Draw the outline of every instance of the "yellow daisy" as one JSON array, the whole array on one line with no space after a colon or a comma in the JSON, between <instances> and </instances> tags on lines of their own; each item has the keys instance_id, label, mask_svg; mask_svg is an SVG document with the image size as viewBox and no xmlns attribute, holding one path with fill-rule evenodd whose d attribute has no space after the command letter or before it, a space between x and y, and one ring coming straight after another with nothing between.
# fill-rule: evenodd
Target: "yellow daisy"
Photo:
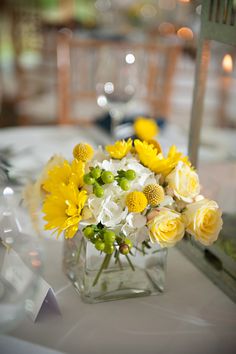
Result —
<instances>
[{"instance_id":1,"label":"yellow daisy","mask_svg":"<svg viewBox=\"0 0 236 354\"><path fill-rule=\"evenodd\" d=\"M46 164L43 169L41 173L34 183L27 184L23 191L23 198L30 215L32 223L35 229L38 234L40 233L39 220L39 211L41 208L41 203L44 197L44 192L42 188L43 183L48 177L48 173L51 169L57 165L62 166L65 160L61 155L53 155L50 159Z\"/></svg>"},{"instance_id":2,"label":"yellow daisy","mask_svg":"<svg viewBox=\"0 0 236 354\"><path fill-rule=\"evenodd\" d=\"M134 142L135 149L137 153L141 163L145 166L149 168L153 171L153 166L157 163L159 159L159 155L157 150L154 146L153 144L150 144L144 141L143 142L137 139Z\"/></svg>"},{"instance_id":3,"label":"yellow daisy","mask_svg":"<svg viewBox=\"0 0 236 354\"><path fill-rule=\"evenodd\" d=\"M134 125L134 130L137 136L140 140L144 140L147 141L152 139L158 134L159 130L158 126L155 121L155 120L149 118L139 117L135 120Z\"/></svg>"},{"instance_id":4,"label":"yellow daisy","mask_svg":"<svg viewBox=\"0 0 236 354\"><path fill-rule=\"evenodd\" d=\"M170 147L168 154L166 158L161 154L159 155L160 159L154 163L153 167L153 171L158 174L162 174L163 176L167 176L175 167L178 163L179 161L183 161L184 162L188 165L190 166L191 165L189 161L187 156L185 156L180 152L177 149L175 145L174 145Z\"/></svg>"},{"instance_id":5,"label":"yellow daisy","mask_svg":"<svg viewBox=\"0 0 236 354\"><path fill-rule=\"evenodd\" d=\"M58 236L64 231L65 238L73 238L78 229L79 223L82 218L82 211L84 206L87 199L87 192L83 190L79 191L75 184L71 183L67 185L61 184L53 193L48 195L45 199L42 210L45 215L44 220L48 223L44 226L46 230L50 230L54 229Z\"/></svg>"},{"instance_id":6,"label":"yellow daisy","mask_svg":"<svg viewBox=\"0 0 236 354\"><path fill-rule=\"evenodd\" d=\"M51 170L48 171L48 176L44 182L43 183L43 189L46 191L51 193L56 187L57 189L60 184L64 184L67 185L72 182L80 189L83 185L83 179L85 166L83 162L76 159L74 159L71 164L66 160L64 160L64 163L59 165L54 166Z\"/></svg>"},{"instance_id":7,"label":"yellow daisy","mask_svg":"<svg viewBox=\"0 0 236 354\"><path fill-rule=\"evenodd\" d=\"M151 139L149 140L147 140L147 141L149 145L153 145L153 147L157 149L157 153L162 153L162 148L160 144L157 140Z\"/></svg>"},{"instance_id":8,"label":"yellow daisy","mask_svg":"<svg viewBox=\"0 0 236 354\"><path fill-rule=\"evenodd\" d=\"M117 159L121 159L127 155L130 151L132 147L132 139L130 139L126 142L125 140L117 141L116 141L114 145L108 145L107 144L106 149L112 158Z\"/></svg>"}]
</instances>

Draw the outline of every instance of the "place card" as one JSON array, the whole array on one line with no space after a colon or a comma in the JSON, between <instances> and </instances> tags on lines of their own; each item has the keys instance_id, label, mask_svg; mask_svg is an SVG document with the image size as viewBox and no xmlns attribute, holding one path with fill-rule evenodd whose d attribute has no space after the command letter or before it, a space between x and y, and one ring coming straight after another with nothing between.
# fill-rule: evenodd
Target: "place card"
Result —
<instances>
[{"instance_id":1,"label":"place card","mask_svg":"<svg viewBox=\"0 0 236 354\"><path fill-rule=\"evenodd\" d=\"M9 292L21 294L29 288L29 294L31 290L30 287L36 286L36 292L33 297L26 300L26 310L29 315L33 321L36 321L41 311L52 311L56 313L60 314L60 310L56 299L55 294L51 286L40 276L38 276L37 282L35 285L35 275L33 271L27 266L15 250L11 249L6 252L1 270L1 278L4 279L4 282Z\"/></svg>"},{"instance_id":2,"label":"place card","mask_svg":"<svg viewBox=\"0 0 236 354\"><path fill-rule=\"evenodd\" d=\"M37 291L33 301L29 301L27 304L27 311L32 320L35 322L42 311L47 312L52 311L58 314L61 314L56 298L55 294L51 286L41 277L40 277Z\"/></svg>"}]
</instances>

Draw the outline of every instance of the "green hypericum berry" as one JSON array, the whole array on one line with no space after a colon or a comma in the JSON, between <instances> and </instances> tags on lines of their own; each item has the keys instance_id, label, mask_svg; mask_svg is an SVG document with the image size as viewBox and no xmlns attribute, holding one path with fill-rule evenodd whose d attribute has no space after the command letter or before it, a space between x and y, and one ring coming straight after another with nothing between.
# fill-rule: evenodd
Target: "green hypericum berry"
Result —
<instances>
[{"instance_id":1,"label":"green hypericum berry","mask_svg":"<svg viewBox=\"0 0 236 354\"><path fill-rule=\"evenodd\" d=\"M133 244L131 240L127 238L125 238L124 241L125 244L128 245L129 248L132 248Z\"/></svg>"},{"instance_id":2,"label":"green hypericum berry","mask_svg":"<svg viewBox=\"0 0 236 354\"><path fill-rule=\"evenodd\" d=\"M95 179L90 175L90 173L86 174L85 174L83 178L85 184L89 185L93 185L95 183Z\"/></svg>"},{"instance_id":3,"label":"green hypericum berry","mask_svg":"<svg viewBox=\"0 0 236 354\"><path fill-rule=\"evenodd\" d=\"M105 243L100 240L97 240L95 244L95 248L100 251L103 251L105 247Z\"/></svg>"},{"instance_id":4,"label":"green hypericum berry","mask_svg":"<svg viewBox=\"0 0 236 354\"><path fill-rule=\"evenodd\" d=\"M104 238L104 242L107 244L111 244L114 243L114 242L116 238L115 232L114 232L110 230L105 230L103 234Z\"/></svg>"},{"instance_id":5,"label":"green hypericum berry","mask_svg":"<svg viewBox=\"0 0 236 354\"><path fill-rule=\"evenodd\" d=\"M119 182L119 186L120 186L122 190L127 191L130 189L130 185L129 181L125 178L121 178Z\"/></svg>"},{"instance_id":6,"label":"green hypericum berry","mask_svg":"<svg viewBox=\"0 0 236 354\"><path fill-rule=\"evenodd\" d=\"M112 254L114 252L115 246L114 248L113 244L106 244L104 250L104 252L108 254Z\"/></svg>"},{"instance_id":7,"label":"green hypericum berry","mask_svg":"<svg viewBox=\"0 0 236 354\"><path fill-rule=\"evenodd\" d=\"M94 230L91 226L87 226L83 231L85 237L89 239L93 236L94 236Z\"/></svg>"},{"instance_id":8,"label":"green hypericum berry","mask_svg":"<svg viewBox=\"0 0 236 354\"><path fill-rule=\"evenodd\" d=\"M100 237L99 234L94 234L90 239L91 242L95 244L99 239L100 241Z\"/></svg>"},{"instance_id":9,"label":"green hypericum berry","mask_svg":"<svg viewBox=\"0 0 236 354\"><path fill-rule=\"evenodd\" d=\"M120 253L124 255L127 255L129 252L129 246L126 244L122 244L121 246L120 244L119 251Z\"/></svg>"},{"instance_id":10,"label":"green hypericum berry","mask_svg":"<svg viewBox=\"0 0 236 354\"><path fill-rule=\"evenodd\" d=\"M96 197L100 198L103 197L104 193L104 191L102 187L98 185L95 185L93 189L93 193L94 193Z\"/></svg>"},{"instance_id":11,"label":"green hypericum berry","mask_svg":"<svg viewBox=\"0 0 236 354\"><path fill-rule=\"evenodd\" d=\"M136 172L134 170L130 169L125 172L125 177L128 178L126 179L131 181L134 180L136 177Z\"/></svg>"},{"instance_id":12,"label":"green hypericum berry","mask_svg":"<svg viewBox=\"0 0 236 354\"><path fill-rule=\"evenodd\" d=\"M97 168L93 168L91 172L91 176L96 179L97 179L101 176L102 170L100 168L96 167Z\"/></svg>"},{"instance_id":13,"label":"green hypericum berry","mask_svg":"<svg viewBox=\"0 0 236 354\"><path fill-rule=\"evenodd\" d=\"M103 171L101 177L103 182L106 184L112 183L114 180L114 176L112 172L108 171Z\"/></svg>"}]
</instances>

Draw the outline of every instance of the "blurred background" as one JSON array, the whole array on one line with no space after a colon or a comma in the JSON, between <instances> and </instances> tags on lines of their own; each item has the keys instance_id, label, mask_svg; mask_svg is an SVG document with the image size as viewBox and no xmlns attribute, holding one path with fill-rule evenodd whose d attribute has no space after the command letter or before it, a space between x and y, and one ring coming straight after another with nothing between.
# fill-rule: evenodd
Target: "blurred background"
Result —
<instances>
[{"instance_id":1,"label":"blurred background","mask_svg":"<svg viewBox=\"0 0 236 354\"><path fill-rule=\"evenodd\" d=\"M128 101L139 94L152 96L149 100L150 107L131 104L128 110L130 115L142 113L175 122L186 130L188 128L194 80L194 71L196 56L197 35L199 31L201 7L200 1L188 0L41 0L2 0L0 6L0 23L1 27L0 50L0 64L1 126L37 124L57 124L64 108L59 102L61 93L59 86L68 84L73 95L66 104L70 105L66 114L78 122L98 118L102 113L107 103L102 94L98 95L96 89L102 74L98 66L111 70L106 63L113 60L125 43L128 51L130 44L132 52L137 52L137 66L136 83L130 83L131 92ZM205 104L204 120L207 125L214 126L234 127L236 122L235 105L231 96L235 89L235 80L225 77L232 73L235 59L235 49L216 45L213 49L213 58L209 69L208 88L209 94ZM67 64L71 75L67 84L67 79L59 77L60 58L66 60L66 48L58 48L60 34L74 39L75 43L68 43L70 54ZM105 53L98 46L107 41L113 42L115 47ZM90 99L90 108L84 101ZM146 74L143 70L146 62ZM68 116L63 120L69 120ZM116 69L119 64L115 63Z\"/></svg>"},{"instance_id":2,"label":"blurred background","mask_svg":"<svg viewBox=\"0 0 236 354\"><path fill-rule=\"evenodd\" d=\"M144 114L166 121L173 121L186 131L188 130L193 91L197 40L200 24L201 2L192 0L43 0L2 0L0 6L0 24L1 28L0 49L0 63L1 127L15 125L56 124L72 120L79 124L85 121L98 120L107 110L107 99L116 100L121 104L125 100L125 114L131 117L137 114ZM231 93L235 91L235 80L226 77L232 72L235 59L235 49L216 45L213 49L213 59L209 68L208 87L208 97L205 103L204 123L209 126L234 127L236 122L235 107ZM131 55L127 57L135 67L132 73L127 73L123 67L122 78L129 83L129 97L124 93L121 82L118 96L109 94L104 98L104 92L99 92L99 84L106 80L104 71L121 69L118 56L122 50ZM60 47L60 36L69 41ZM69 96L67 102L62 103L66 95L66 91ZM229 101L226 108L225 100Z\"/></svg>"},{"instance_id":3,"label":"blurred background","mask_svg":"<svg viewBox=\"0 0 236 354\"><path fill-rule=\"evenodd\" d=\"M124 138L133 134L131 123L139 115L154 118L161 128L160 138L169 144L175 143L186 152L191 112L198 35L200 30L201 1L194 0L26 0L1 0L0 8L0 127L72 124L87 126L95 123L109 133ZM234 100L236 91L235 64L235 47L212 42L204 109L200 156L204 162L218 163L234 162L236 157L236 107ZM202 184L214 194L220 195L218 175L213 173L203 179ZM236 212L236 197L231 197L233 203L227 203L228 207ZM232 166L228 179L236 173Z\"/></svg>"}]
</instances>

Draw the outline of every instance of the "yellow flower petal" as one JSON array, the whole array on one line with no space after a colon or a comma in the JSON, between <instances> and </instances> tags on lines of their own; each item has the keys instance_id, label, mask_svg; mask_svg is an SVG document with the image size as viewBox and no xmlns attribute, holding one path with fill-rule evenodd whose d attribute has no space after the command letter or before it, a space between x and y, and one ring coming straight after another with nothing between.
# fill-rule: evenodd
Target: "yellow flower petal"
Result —
<instances>
[{"instance_id":1,"label":"yellow flower petal","mask_svg":"<svg viewBox=\"0 0 236 354\"><path fill-rule=\"evenodd\" d=\"M44 180L43 185L43 189L48 192L51 193L56 189L62 184L69 185L67 184L74 183L76 187L81 188L83 185L83 178L85 170L85 166L83 162L78 160L74 159L71 164L66 160L64 160L63 164L58 165L54 166L51 170L48 171L48 177Z\"/></svg>"},{"instance_id":2,"label":"yellow flower petal","mask_svg":"<svg viewBox=\"0 0 236 354\"><path fill-rule=\"evenodd\" d=\"M126 142L125 140L119 141L118 141L113 145L107 145L106 148L107 152L109 153L112 158L117 159L121 159L127 155L130 151L132 147L132 140L130 139Z\"/></svg>"},{"instance_id":3,"label":"yellow flower petal","mask_svg":"<svg viewBox=\"0 0 236 354\"><path fill-rule=\"evenodd\" d=\"M155 120L149 118L139 117L135 120L134 125L134 130L137 136L140 140L144 140L147 141L152 139L158 134L159 130L158 126L155 121Z\"/></svg>"},{"instance_id":4,"label":"yellow flower petal","mask_svg":"<svg viewBox=\"0 0 236 354\"><path fill-rule=\"evenodd\" d=\"M157 150L154 146L153 144L150 144L144 141L144 142L141 141L137 139L134 142L135 149L142 164L147 167L153 171L153 167L159 160L159 155Z\"/></svg>"},{"instance_id":5,"label":"yellow flower petal","mask_svg":"<svg viewBox=\"0 0 236 354\"><path fill-rule=\"evenodd\" d=\"M184 162L189 166L191 166L187 156L185 156L180 152L177 149L175 145L174 145L170 147L168 154L166 158L161 154L159 154L159 160L154 163L152 167L154 172L158 174L162 174L164 177L166 176L175 168L179 161L183 161Z\"/></svg>"},{"instance_id":6,"label":"yellow flower petal","mask_svg":"<svg viewBox=\"0 0 236 354\"><path fill-rule=\"evenodd\" d=\"M79 191L73 182L68 185L62 184L50 194L46 197L43 206L42 210L45 215L43 219L47 222L44 229L50 230L54 228L58 235L64 231L65 233L65 237L73 237L78 229L79 222L82 218L82 214L83 208L87 199L87 193L85 190Z\"/></svg>"}]
</instances>

